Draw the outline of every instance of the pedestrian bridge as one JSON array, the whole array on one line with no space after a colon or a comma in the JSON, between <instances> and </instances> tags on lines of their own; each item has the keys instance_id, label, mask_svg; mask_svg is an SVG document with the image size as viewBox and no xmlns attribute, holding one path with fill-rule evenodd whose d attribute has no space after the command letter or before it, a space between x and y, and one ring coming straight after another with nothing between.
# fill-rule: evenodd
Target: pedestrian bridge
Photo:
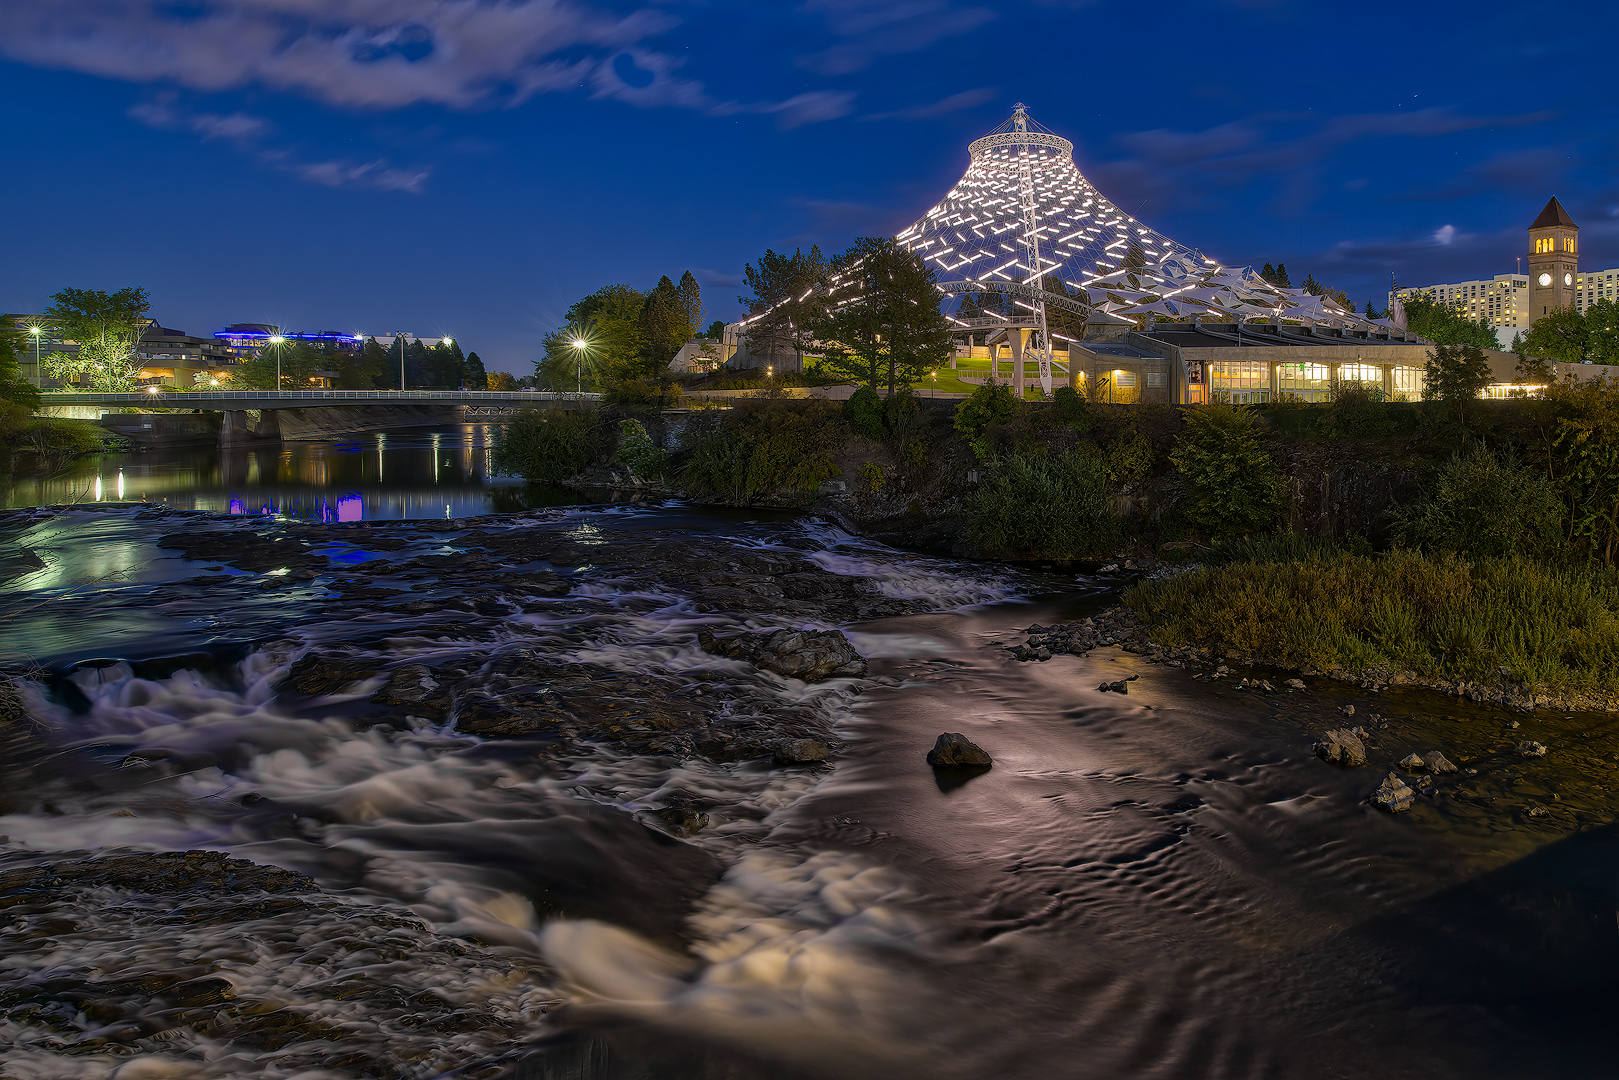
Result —
<instances>
[{"instance_id":1,"label":"pedestrian bridge","mask_svg":"<svg viewBox=\"0 0 1619 1080\"><path fill-rule=\"evenodd\" d=\"M132 392L50 391L41 394L41 407L83 406L214 411L225 412L335 406L345 407L414 404L518 407L529 406L567 409L594 408L599 402L600 394L539 391L333 390L268 391L246 390L210 390L186 391L154 389Z\"/></svg>"}]
</instances>

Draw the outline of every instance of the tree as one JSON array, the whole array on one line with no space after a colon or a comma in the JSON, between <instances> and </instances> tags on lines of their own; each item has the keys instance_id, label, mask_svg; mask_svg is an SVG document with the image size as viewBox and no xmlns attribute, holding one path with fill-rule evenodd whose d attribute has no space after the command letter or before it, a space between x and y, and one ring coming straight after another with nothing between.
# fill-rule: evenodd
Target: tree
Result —
<instances>
[{"instance_id":1,"label":"tree","mask_svg":"<svg viewBox=\"0 0 1619 1080\"><path fill-rule=\"evenodd\" d=\"M463 385L475 390L481 390L487 388L488 376L480 356L475 351L467 354L463 363Z\"/></svg>"},{"instance_id":2,"label":"tree","mask_svg":"<svg viewBox=\"0 0 1619 1080\"><path fill-rule=\"evenodd\" d=\"M717 341L723 340L725 331L725 323L720 320L716 320L711 323L706 331L704 336L710 339Z\"/></svg>"},{"instance_id":3,"label":"tree","mask_svg":"<svg viewBox=\"0 0 1619 1080\"><path fill-rule=\"evenodd\" d=\"M503 372L492 372L487 374L487 389L493 391L501 391L510 392L520 390L520 385L517 379L509 373Z\"/></svg>"},{"instance_id":4,"label":"tree","mask_svg":"<svg viewBox=\"0 0 1619 1080\"><path fill-rule=\"evenodd\" d=\"M536 375L542 384L558 390L580 387L599 391L606 383L646 377L648 372L641 318L648 296L626 283L605 286L571 305L567 313L567 325L544 336L544 357L536 363ZM585 341L584 348L575 348L574 341Z\"/></svg>"},{"instance_id":5,"label":"tree","mask_svg":"<svg viewBox=\"0 0 1619 1080\"><path fill-rule=\"evenodd\" d=\"M1478 346L1467 344L1439 346L1429 352L1425 367L1423 400L1437 400L1453 407L1462 429L1464 443L1466 436L1466 407L1495 379L1488 360Z\"/></svg>"},{"instance_id":6,"label":"tree","mask_svg":"<svg viewBox=\"0 0 1619 1080\"><path fill-rule=\"evenodd\" d=\"M1365 305L1364 314L1366 319L1373 320L1386 319L1390 317L1390 312L1386 309L1379 309L1374 306L1372 301L1368 300Z\"/></svg>"},{"instance_id":7,"label":"tree","mask_svg":"<svg viewBox=\"0 0 1619 1080\"><path fill-rule=\"evenodd\" d=\"M783 352L793 352L797 368L802 368L802 356L810 340L805 326L818 315L822 301L819 294L827 282L829 265L817 245L807 252L797 249L789 256L768 249L756 264L748 264L743 271L750 294L738 298L752 317L745 328L748 352L764 355L772 366L778 366L777 356Z\"/></svg>"},{"instance_id":8,"label":"tree","mask_svg":"<svg viewBox=\"0 0 1619 1080\"><path fill-rule=\"evenodd\" d=\"M40 392L20 375L21 335L12 319L0 317L0 440L8 439L26 424L31 413L39 406Z\"/></svg>"},{"instance_id":9,"label":"tree","mask_svg":"<svg viewBox=\"0 0 1619 1080\"><path fill-rule=\"evenodd\" d=\"M1468 345L1483 349L1497 349L1499 342L1487 318L1470 319L1457 307L1440 303L1429 294L1423 294L1404 301L1408 330L1439 345Z\"/></svg>"},{"instance_id":10,"label":"tree","mask_svg":"<svg viewBox=\"0 0 1619 1080\"><path fill-rule=\"evenodd\" d=\"M58 329L63 337L79 344L77 356L55 351L41 359L48 377L68 381L84 381L93 389L103 391L126 391L134 388L141 368L137 355L138 341L151 324L149 296L144 288L132 287L110 294L103 291L66 288L52 296L52 304L43 311L44 320Z\"/></svg>"},{"instance_id":11,"label":"tree","mask_svg":"<svg viewBox=\"0 0 1619 1080\"><path fill-rule=\"evenodd\" d=\"M821 344L824 368L872 387L886 384L891 397L898 388L912 386L949 357L951 346L950 323L941 313L932 270L914 253L885 237L862 237L834 263L831 281L835 282L816 315L809 320L806 327Z\"/></svg>"},{"instance_id":12,"label":"tree","mask_svg":"<svg viewBox=\"0 0 1619 1080\"><path fill-rule=\"evenodd\" d=\"M704 313L700 286L690 270L685 270L682 275L675 292L675 309L680 325L687 328L682 344L696 336Z\"/></svg>"},{"instance_id":13,"label":"tree","mask_svg":"<svg viewBox=\"0 0 1619 1080\"><path fill-rule=\"evenodd\" d=\"M1170 457L1182 481L1182 506L1188 519L1208 529L1215 538L1230 538L1265 528L1275 521L1283 504L1284 488L1273 458L1260 440L1256 419L1249 410L1221 403L1182 410L1187 425Z\"/></svg>"},{"instance_id":14,"label":"tree","mask_svg":"<svg viewBox=\"0 0 1619 1080\"><path fill-rule=\"evenodd\" d=\"M1323 286L1313 278L1313 274L1307 273L1306 277L1301 288L1303 292L1312 295L1321 296L1325 291L1325 287Z\"/></svg>"},{"instance_id":15,"label":"tree","mask_svg":"<svg viewBox=\"0 0 1619 1080\"><path fill-rule=\"evenodd\" d=\"M396 368L391 363L387 351L373 338L368 338L359 353L347 352L338 356L335 366L338 372L338 387L345 389L382 389L397 388Z\"/></svg>"},{"instance_id":16,"label":"tree","mask_svg":"<svg viewBox=\"0 0 1619 1080\"><path fill-rule=\"evenodd\" d=\"M1287 288L1292 287L1285 264L1278 263L1274 268L1268 261L1261 271L1260 276L1265 280L1278 287Z\"/></svg>"},{"instance_id":17,"label":"tree","mask_svg":"<svg viewBox=\"0 0 1619 1080\"><path fill-rule=\"evenodd\" d=\"M1564 363L1591 363L1610 364L1619 363L1619 305L1612 300L1604 298L1593 303L1582 313L1574 306L1552 310L1537 320L1521 340L1514 351Z\"/></svg>"},{"instance_id":18,"label":"tree","mask_svg":"<svg viewBox=\"0 0 1619 1080\"><path fill-rule=\"evenodd\" d=\"M1608 298L1602 298L1587 307L1585 316L1588 338L1588 349L1586 358L1597 364L1619 364L1619 304Z\"/></svg>"},{"instance_id":19,"label":"tree","mask_svg":"<svg viewBox=\"0 0 1619 1080\"><path fill-rule=\"evenodd\" d=\"M464 357L458 343L450 339L441 340L430 349L423 347L421 359L425 385L455 389L464 384Z\"/></svg>"},{"instance_id":20,"label":"tree","mask_svg":"<svg viewBox=\"0 0 1619 1080\"><path fill-rule=\"evenodd\" d=\"M324 366L325 357L305 342L264 345L255 356L237 365L229 371L230 388L237 390L275 390L279 390L309 390L311 377L316 369Z\"/></svg>"}]
</instances>

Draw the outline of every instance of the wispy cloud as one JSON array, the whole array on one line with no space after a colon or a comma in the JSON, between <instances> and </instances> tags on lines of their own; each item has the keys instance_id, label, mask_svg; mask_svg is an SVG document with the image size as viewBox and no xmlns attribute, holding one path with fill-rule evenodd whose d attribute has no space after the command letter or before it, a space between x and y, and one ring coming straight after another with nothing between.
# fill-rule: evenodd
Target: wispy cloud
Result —
<instances>
[{"instance_id":1,"label":"wispy cloud","mask_svg":"<svg viewBox=\"0 0 1619 1080\"><path fill-rule=\"evenodd\" d=\"M423 193L431 168L397 168L383 158L365 162L338 159L310 160L288 149L265 145L265 140L273 134L274 126L266 119L241 112L225 114L187 109L177 103L177 95L170 93L130 107L127 115L153 128L193 132L208 140L226 140L258 163L306 181L330 187Z\"/></svg>"},{"instance_id":2,"label":"wispy cloud","mask_svg":"<svg viewBox=\"0 0 1619 1080\"><path fill-rule=\"evenodd\" d=\"M887 112L871 114L863 118L867 120L918 120L929 119L980 105L995 98L1000 91L989 87L982 87L953 94L933 102Z\"/></svg>"},{"instance_id":3,"label":"wispy cloud","mask_svg":"<svg viewBox=\"0 0 1619 1080\"><path fill-rule=\"evenodd\" d=\"M865 69L881 56L922 51L945 39L973 31L996 18L996 12L984 6L960 6L952 0L807 0L801 10L824 17L830 30L843 40L800 59L799 64L822 75L845 75Z\"/></svg>"}]
</instances>

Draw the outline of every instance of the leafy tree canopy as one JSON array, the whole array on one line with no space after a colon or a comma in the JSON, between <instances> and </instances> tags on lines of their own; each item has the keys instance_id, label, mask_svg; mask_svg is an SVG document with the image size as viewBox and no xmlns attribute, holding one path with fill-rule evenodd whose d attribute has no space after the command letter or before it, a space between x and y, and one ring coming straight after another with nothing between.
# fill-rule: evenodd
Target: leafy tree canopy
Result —
<instances>
[{"instance_id":1,"label":"leafy tree canopy","mask_svg":"<svg viewBox=\"0 0 1619 1080\"><path fill-rule=\"evenodd\" d=\"M1589 305L1583 314L1573 306L1553 310L1539 318L1521 339L1516 349L1520 354L1568 363L1619 364L1619 304L1606 297Z\"/></svg>"},{"instance_id":2,"label":"leafy tree canopy","mask_svg":"<svg viewBox=\"0 0 1619 1080\"><path fill-rule=\"evenodd\" d=\"M768 249L756 264L748 264L743 271L749 294L738 298L753 318L745 330L749 352L767 357L774 364L778 354L790 352L801 363L803 352L810 343L808 326L821 312L825 300L819 295L826 284L830 266L818 246L812 246L808 252L797 248L790 256Z\"/></svg>"},{"instance_id":3,"label":"leafy tree canopy","mask_svg":"<svg viewBox=\"0 0 1619 1080\"><path fill-rule=\"evenodd\" d=\"M1246 409L1224 404L1215 404L1183 410L1187 426L1170 457L1182 480L1182 508L1189 520L1208 529L1215 538L1228 538L1258 531L1274 523L1283 505L1284 491L1280 473L1268 449L1261 442L1255 417Z\"/></svg>"},{"instance_id":4,"label":"leafy tree canopy","mask_svg":"<svg viewBox=\"0 0 1619 1080\"><path fill-rule=\"evenodd\" d=\"M42 365L50 378L87 383L91 389L106 391L126 391L134 388L141 368L135 349L144 331L151 325L149 296L145 288L131 287L110 294L100 290L84 290L69 287L52 295L52 302L42 313L45 320L78 346L77 355L58 351L42 358Z\"/></svg>"},{"instance_id":5,"label":"leafy tree canopy","mask_svg":"<svg viewBox=\"0 0 1619 1080\"><path fill-rule=\"evenodd\" d=\"M1495 349L1500 346L1495 333L1486 318L1469 319L1459 308L1439 302L1430 295L1424 294L1404 301L1408 330L1439 345L1468 345L1483 349Z\"/></svg>"}]
</instances>

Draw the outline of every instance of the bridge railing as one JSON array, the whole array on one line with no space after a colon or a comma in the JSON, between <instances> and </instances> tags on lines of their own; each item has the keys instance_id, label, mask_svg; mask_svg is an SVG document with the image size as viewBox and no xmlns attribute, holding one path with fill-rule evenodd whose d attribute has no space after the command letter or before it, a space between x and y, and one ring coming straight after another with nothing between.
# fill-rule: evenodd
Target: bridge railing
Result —
<instances>
[{"instance_id":1,"label":"bridge railing","mask_svg":"<svg viewBox=\"0 0 1619 1080\"><path fill-rule=\"evenodd\" d=\"M566 401L592 401L600 399L600 394L541 391L326 390L282 391L241 390L171 391L147 390L134 392L48 391L41 395L43 404L56 405L85 404L156 405L184 407L191 402L194 407L204 401L247 404L256 401L320 401L324 402L397 400L402 401L444 400L487 404L521 402Z\"/></svg>"}]
</instances>

